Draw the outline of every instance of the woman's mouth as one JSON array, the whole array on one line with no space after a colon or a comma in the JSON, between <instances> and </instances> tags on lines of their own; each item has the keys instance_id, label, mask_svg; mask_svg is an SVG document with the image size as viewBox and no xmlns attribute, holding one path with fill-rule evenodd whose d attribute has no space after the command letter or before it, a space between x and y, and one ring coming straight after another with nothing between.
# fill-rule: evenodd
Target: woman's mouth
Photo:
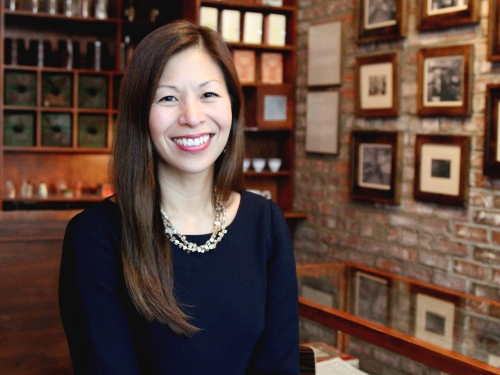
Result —
<instances>
[{"instance_id":1,"label":"woman's mouth","mask_svg":"<svg viewBox=\"0 0 500 375\"><path fill-rule=\"evenodd\" d=\"M185 138L181 137L177 138L173 138L173 141L180 146L185 147L195 147L203 145L209 141L210 137L208 134L206 134L199 137L193 138Z\"/></svg>"}]
</instances>

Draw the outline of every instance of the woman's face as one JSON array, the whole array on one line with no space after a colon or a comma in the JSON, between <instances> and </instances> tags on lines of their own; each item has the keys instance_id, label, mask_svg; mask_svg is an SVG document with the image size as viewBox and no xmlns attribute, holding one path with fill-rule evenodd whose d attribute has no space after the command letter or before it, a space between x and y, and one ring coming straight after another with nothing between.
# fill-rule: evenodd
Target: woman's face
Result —
<instances>
[{"instance_id":1,"label":"woman's face","mask_svg":"<svg viewBox=\"0 0 500 375\"><path fill-rule=\"evenodd\" d=\"M177 173L199 173L213 170L213 166L215 161L223 151L227 143L232 123L232 115L230 99L223 75L219 67L204 50L198 47L192 47L171 57L164 69L154 96L149 118L149 126L154 146L161 160L159 167Z\"/></svg>"}]
</instances>

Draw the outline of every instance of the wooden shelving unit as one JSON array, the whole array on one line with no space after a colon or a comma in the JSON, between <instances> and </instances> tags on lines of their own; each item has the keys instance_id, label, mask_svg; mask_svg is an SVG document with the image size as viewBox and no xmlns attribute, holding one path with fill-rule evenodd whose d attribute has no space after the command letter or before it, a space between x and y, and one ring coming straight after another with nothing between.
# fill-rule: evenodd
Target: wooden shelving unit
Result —
<instances>
[{"instance_id":1,"label":"wooden shelving unit","mask_svg":"<svg viewBox=\"0 0 500 375\"><path fill-rule=\"evenodd\" d=\"M1 132L0 137L0 191L2 199L2 209L59 208L80 208L101 198L98 188L108 182L108 164L120 82L128 50L133 48L143 37L160 25L181 17L181 2L165 3L150 1L135 2L135 16L130 20L124 15L129 3L124 0L107 1L107 17L103 19L96 17L95 9L91 8L85 16L77 11L71 16L66 15L63 1L58 0L55 14L43 8L49 2L39 2L40 8L35 12L27 6L28 1L14 3L22 8L11 7L11 0L0 0L0 88L1 92L0 113ZM69 191L76 184L82 184L84 194L78 197L64 196L59 188L64 184ZM49 195L46 199L37 195L37 188L40 183L48 185ZM33 185L33 194L23 195L20 188L23 181ZM7 191L7 181L15 186L15 197ZM159 10L153 15L152 9ZM68 53L68 45L73 51Z\"/></svg>"},{"instance_id":2,"label":"wooden shelving unit","mask_svg":"<svg viewBox=\"0 0 500 375\"><path fill-rule=\"evenodd\" d=\"M297 35L296 31L297 19L297 0L284 0L281 6L264 5L252 0L230 1L200 0L184 0L183 5L183 17L197 23L201 23L200 12L202 7L217 9L218 17L218 31L222 31L221 13L225 10L234 10L240 12L240 40L227 43L233 51L242 50L253 51L256 57L255 72L255 81L243 83L246 111L246 133L247 139L246 158L282 158L282 168L277 172L272 172L267 168L260 172L255 172L250 168L245 174L245 188L254 190L269 191L272 197L283 209L287 218L292 220L303 219L305 215L293 211L294 183L294 149L295 101L296 53ZM262 14L264 21L262 27L264 35L267 31L265 19L268 15L275 14L286 16L285 37L285 45L276 45L266 44L264 37L262 44L244 43L243 33L246 12ZM272 52L281 54L283 75L281 83L277 84L262 83L259 62L264 52ZM266 107L266 99L272 97L284 97L286 102L286 112L281 120L269 120L265 119Z\"/></svg>"}]
</instances>

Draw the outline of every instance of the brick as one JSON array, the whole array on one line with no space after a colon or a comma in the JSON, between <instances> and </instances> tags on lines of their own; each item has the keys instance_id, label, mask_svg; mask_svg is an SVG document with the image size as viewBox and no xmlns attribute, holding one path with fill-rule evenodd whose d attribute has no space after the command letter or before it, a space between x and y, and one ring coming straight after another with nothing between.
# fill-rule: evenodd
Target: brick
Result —
<instances>
[{"instance_id":1,"label":"brick","mask_svg":"<svg viewBox=\"0 0 500 375\"><path fill-rule=\"evenodd\" d=\"M448 257L434 253L429 252L425 251L420 251L419 255L419 262L423 264L424 265L434 268L438 268L443 270L447 270L450 262L448 258Z\"/></svg>"},{"instance_id":2,"label":"brick","mask_svg":"<svg viewBox=\"0 0 500 375\"><path fill-rule=\"evenodd\" d=\"M453 271L457 274L471 278L478 279L487 280L489 273L487 268L478 264L468 262L461 260L455 260L453 266Z\"/></svg>"},{"instance_id":3,"label":"brick","mask_svg":"<svg viewBox=\"0 0 500 375\"><path fill-rule=\"evenodd\" d=\"M465 240L486 243L487 241L487 229L480 227L475 227L468 225L461 224L457 224L455 228L457 238L463 239Z\"/></svg>"},{"instance_id":4,"label":"brick","mask_svg":"<svg viewBox=\"0 0 500 375\"><path fill-rule=\"evenodd\" d=\"M500 250L487 248L478 247L474 247L474 260L481 262L485 264L494 265L500 265Z\"/></svg>"},{"instance_id":5,"label":"brick","mask_svg":"<svg viewBox=\"0 0 500 375\"><path fill-rule=\"evenodd\" d=\"M415 261L417 258L417 253L414 249L398 246L393 246L391 250L391 254L396 258L404 261L411 262Z\"/></svg>"},{"instance_id":6,"label":"brick","mask_svg":"<svg viewBox=\"0 0 500 375\"><path fill-rule=\"evenodd\" d=\"M455 275L444 273L435 273L433 277L433 284L461 292L466 292L467 288L467 279L463 277L453 276Z\"/></svg>"},{"instance_id":7,"label":"brick","mask_svg":"<svg viewBox=\"0 0 500 375\"><path fill-rule=\"evenodd\" d=\"M485 210L477 210L474 214L474 222L478 224L482 224L490 226L496 226L496 227L500 226L500 213L496 212L493 212Z\"/></svg>"},{"instance_id":8,"label":"brick","mask_svg":"<svg viewBox=\"0 0 500 375\"><path fill-rule=\"evenodd\" d=\"M500 244L500 231L494 230L492 230L491 233L491 238L492 242L496 244Z\"/></svg>"}]
</instances>

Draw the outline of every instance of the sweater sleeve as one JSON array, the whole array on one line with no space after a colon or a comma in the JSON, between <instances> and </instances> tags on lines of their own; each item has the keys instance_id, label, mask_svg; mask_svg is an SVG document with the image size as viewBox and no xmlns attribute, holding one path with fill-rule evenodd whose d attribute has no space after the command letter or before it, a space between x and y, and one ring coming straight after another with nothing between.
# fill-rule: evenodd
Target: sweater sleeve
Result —
<instances>
[{"instance_id":1,"label":"sweater sleeve","mask_svg":"<svg viewBox=\"0 0 500 375\"><path fill-rule=\"evenodd\" d=\"M280 208L273 201L269 201L271 206L270 241L270 253L268 258L267 273L266 320L264 333L254 353L250 374L299 375L299 327L298 304L298 288L292 240L286 220Z\"/></svg>"},{"instance_id":2,"label":"sweater sleeve","mask_svg":"<svg viewBox=\"0 0 500 375\"><path fill-rule=\"evenodd\" d=\"M108 214L96 210L78 215L69 222L64 238L59 283L59 300L61 316L70 350L75 375L83 374L104 375L131 375L140 374L135 356L127 317L128 299L123 297L126 293L118 247L119 241L116 225Z\"/></svg>"}]
</instances>

